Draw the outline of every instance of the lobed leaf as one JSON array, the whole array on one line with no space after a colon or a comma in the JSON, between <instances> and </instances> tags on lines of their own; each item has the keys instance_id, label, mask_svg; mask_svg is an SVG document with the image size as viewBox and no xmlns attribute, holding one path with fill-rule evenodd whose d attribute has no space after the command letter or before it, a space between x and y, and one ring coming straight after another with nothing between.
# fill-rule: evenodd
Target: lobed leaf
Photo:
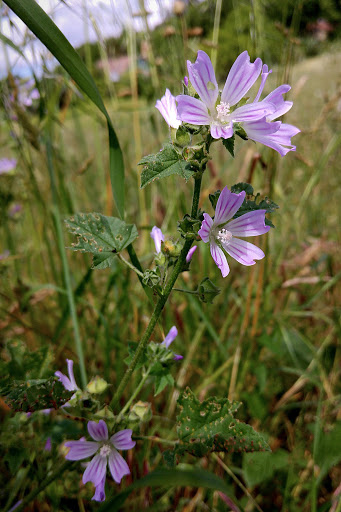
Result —
<instances>
[{"instance_id":1,"label":"lobed leaf","mask_svg":"<svg viewBox=\"0 0 341 512\"><path fill-rule=\"evenodd\" d=\"M235 401L231 402L226 398L220 398L212 397L200 402L188 387L181 394L178 400L178 404L181 412L177 418L177 431L179 438L179 444L176 449L177 453L187 452L197 457L202 457L211 452L238 452L271 451L268 445L261 435L254 430L250 425L241 422L233 416L241 404Z\"/></svg>"},{"instance_id":2,"label":"lobed leaf","mask_svg":"<svg viewBox=\"0 0 341 512\"><path fill-rule=\"evenodd\" d=\"M22 381L14 380L4 377L0 382L0 395L4 397L5 402L16 412L32 412L40 410L52 408L57 409L69 400L74 393L66 390L62 384L55 376L48 379L42 379Z\"/></svg>"},{"instance_id":3,"label":"lobed leaf","mask_svg":"<svg viewBox=\"0 0 341 512\"><path fill-rule=\"evenodd\" d=\"M141 189L155 180L167 177L174 174L178 174L187 181L191 177L193 173L188 162L181 157L172 144L166 144L162 150L156 154L148 155L142 158L138 165L144 165L141 175Z\"/></svg>"},{"instance_id":4,"label":"lobed leaf","mask_svg":"<svg viewBox=\"0 0 341 512\"><path fill-rule=\"evenodd\" d=\"M77 213L65 221L69 231L77 237L77 242L72 245L71 249L76 251L89 252L94 255L93 262L93 268L102 269L112 266L115 255L121 251L134 241L138 235L135 224L127 224L123 221L115 217L107 217L98 213Z\"/></svg>"}]
</instances>

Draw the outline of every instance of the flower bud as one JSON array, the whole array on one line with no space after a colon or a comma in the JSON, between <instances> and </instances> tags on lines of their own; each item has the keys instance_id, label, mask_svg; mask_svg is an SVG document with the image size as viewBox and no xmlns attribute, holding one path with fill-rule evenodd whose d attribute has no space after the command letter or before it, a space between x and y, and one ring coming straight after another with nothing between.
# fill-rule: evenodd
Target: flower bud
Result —
<instances>
[{"instance_id":1,"label":"flower bud","mask_svg":"<svg viewBox=\"0 0 341 512\"><path fill-rule=\"evenodd\" d=\"M149 422L152 418L152 414L151 405L149 402L138 401L131 409L129 413L128 419L131 421Z\"/></svg>"}]
</instances>

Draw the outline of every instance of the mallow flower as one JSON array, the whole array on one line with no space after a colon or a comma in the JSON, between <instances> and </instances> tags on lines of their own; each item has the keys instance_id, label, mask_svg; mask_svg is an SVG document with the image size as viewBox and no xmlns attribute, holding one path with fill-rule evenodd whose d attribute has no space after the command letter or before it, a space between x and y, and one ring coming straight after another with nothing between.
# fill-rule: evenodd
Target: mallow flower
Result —
<instances>
[{"instance_id":1,"label":"mallow flower","mask_svg":"<svg viewBox=\"0 0 341 512\"><path fill-rule=\"evenodd\" d=\"M258 57L253 64L246 50L235 61L228 75L223 89L220 96L217 82L211 61L206 53L199 50L195 64L187 60L187 65L190 82L201 99L199 99L186 95L180 95L176 97L178 103L177 116L181 121L195 125L210 125L210 131L213 138L217 139L222 138L226 139L233 136L233 123L239 123L256 121L269 115L275 111L275 106L270 102L253 102L233 109L247 93L259 76L262 68L262 61Z\"/></svg>"},{"instance_id":2,"label":"mallow flower","mask_svg":"<svg viewBox=\"0 0 341 512\"><path fill-rule=\"evenodd\" d=\"M95 441L86 441L82 440L66 442L64 446L70 449L65 458L72 461L81 460L95 455L86 467L82 480L84 484L90 481L95 485L95 493L92 499L96 501L105 501L105 489L106 469L108 464L110 472L115 482L119 484L124 476L130 474L130 470L124 458L119 454L118 450L127 450L133 448L136 443L131 438L132 434L132 430L128 429L122 430L116 433L109 439L107 425L102 419L97 423L94 421L89 421L87 427L90 435Z\"/></svg>"},{"instance_id":3,"label":"mallow flower","mask_svg":"<svg viewBox=\"0 0 341 512\"><path fill-rule=\"evenodd\" d=\"M175 325L170 330L166 336L164 340L161 344L162 346L166 346L166 348L169 348L172 343L175 339L178 334L178 331ZM174 354L174 360L179 360L183 359L183 356L176 354Z\"/></svg>"},{"instance_id":4,"label":"mallow flower","mask_svg":"<svg viewBox=\"0 0 341 512\"><path fill-rule=\"evenodd\" d=\"M79 389L76 383L74 375L73 368L74 363L73 360L67 359L66 359L69 377L68 377L61 372L60 371L56 371L54 375L58 377L58 379L62 384L67 391L76 391Z\"/></svg>"},{"instance_id":5,"label":"mallow flower","mask_svg":"<svg viewBox=\"0 0 341 512\"><path fill-rule=\"evenodd\" d=\"M180 120L195 125L210 125L210 131L213 138L217 139L222 138L226 139L232 137L234 123L240 123L249 138L275 149L283 157L287 152L297 149L291 143L291 137L297 134L300 130L294 126L272 121L284 114L292 107L292 102L283 100L283 95L290 90L290 85L282 85L273 91L261 101L259 100L268 76L272 71L258 58L251 64L247 50L240 54L234 63L227 77L224 87L220 95L212 64L207 54L199 50L196 62L193 64L188 60L188 71L190 80L200 99L185 95L177 95L178 106L177 115ZM258 79L261 72L261 83L257 94L254 100L239 107L238 104Z\"/></svg>"},{"instance_id":6,"label":"mallow flower","mask_svg":"<svg viewBox=\"0 0 341 512\"><path fill-rule=\"evenodd\" d=\"M226 253L243 265L249 266L256 264L255 260L261 259L265 256L263 251L254 245L236 237L245 237L261 235L269 231L270 227L265 225L265 216L266 210L258 210L249 212L235 219L231 220L243 203L245 196L245 190L235 195L226 186L222 191L217 202L214 220L206 213L204 213L204 219L198 234L205 243L209 242L211 254L214 260L221 272L223 277L227 276L230 270L226 257Z\"/></svg>"},{"instance_id":7,"label":"mallow flower","mask_svg":"<svg viewBox=\"0 0 341 512\"><path fill-rule=\"evenodd\" d=\"M181 125L181 121L177 117L177 110L175 98L171 93L167 87L165 95L161 99L156 101L156 105L155 106L159 111L169 126L176 129Z\"/></svg>"},{"instance_id":8,"label":"mallow flower","mask_svg":"<svg viewBox=\"0 0 341 512\"><path fill-rule=\"evenodd\" d=\"M3 174L5 174L11 171L16 168L17 162L17 160L15 159L4 158L0 159L0 175Z\"/></svg>"},{"instance_id":9,"label":"mallow flower","mask_svg":"<svg viewBox=\"0 0 341 512\"><path fill-rule=\"evenodd\" d=\"M154 225L150 234L151 238L154 240L155 248L157 254L161 252L161 242L164 242L164 235L161 230L161 229Z\"/></svg>"}]
</instances>

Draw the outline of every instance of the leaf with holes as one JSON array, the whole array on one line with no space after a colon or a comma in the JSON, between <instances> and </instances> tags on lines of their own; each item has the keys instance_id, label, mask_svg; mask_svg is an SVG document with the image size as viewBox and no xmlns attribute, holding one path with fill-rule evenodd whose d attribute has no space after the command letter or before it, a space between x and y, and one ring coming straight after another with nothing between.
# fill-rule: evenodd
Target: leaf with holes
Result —
<instances>
[{"instance_id":1,"label":"leaf with holes","mask_svg":"<svg viewBox=\"0 0 341 512\"><path fill-rule=\"evenodd\" d=\"M241 404L235 401L231 402L226 398L220 398L212 397L200 402L188 387L179 397L178 402L181 411L177 419L177 431L179 438L179 444L176 449L177 453L187 452L197 457L202 457L211 452L238 452L271 451L268 445L261 435L254 430L250 425L241 422L233 416Z\"/></svg>"},{"instance_id":2,"label":"leaf with holes","mask_svg":"<svg viewBox=\"0 0 341 512\"><path fill-rule=\"evenodd\" d=\"M141 189L152 182L156 179L164 178L174 174L178 174L187 181L192 176L193 172L188 162L182 159L181 155L176 150L172 144L166 144L162 150L156 154L149 155L142 158L138 165L144 165L141 176Z\"/></svg>"},{"instance_id":3,"label":"leaf with holes","mask_svg":"<svg viewBox=\"0 0 341 512\"><path fill-rule=\"evenodd\" d=\"M88 252L93 253L93 268L102 269L109 267L113 264L114 256L125 248L137 238L138 234L135 224L127 224L123 221L114 217L107 217L98 213L78 213L65 220L68 231L77 236L77 242L72 245L71 249L75 251Z\"/></svg>"},{"instance_id":4,"label":"leaf with holes","mask_svg":"<svg viewBox=\"0 0 341 512\"><path fill-rule=\"evenodd\" d=\"M40 410L52 408L57 409L69 400L74 393L66 390L62 384L55 376L48 379L42 379L22 381L14 380L14 381L7 377L0 379L0 396L3 396L6 403L16 412L32 412Z\"/></svg>"}]
</instances>

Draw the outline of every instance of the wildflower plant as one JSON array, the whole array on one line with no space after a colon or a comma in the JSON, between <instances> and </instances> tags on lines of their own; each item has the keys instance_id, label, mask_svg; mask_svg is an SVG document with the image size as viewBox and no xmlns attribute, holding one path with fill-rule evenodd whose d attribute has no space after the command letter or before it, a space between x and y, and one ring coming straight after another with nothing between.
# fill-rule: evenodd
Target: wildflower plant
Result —
<instances>
[{"instance_id":1,"label":"wildflower plant","mask_svg":"<svg viewBox=\"0 0 341 512\"><path fill-rule=\"evenodd\" d=\"M224 87L220 90L210 59L205 52L199 50L196 62L187 64L188 76L184 81L183 94L175 96L167 89L164 97L155 104L170 128L170 138L156 154L144 156L140 162L142 189L158 179L165 179L172 175L184 180L193 191L192 204L178 223L178 233L168 233L155 226L150 231L155 247L149 260L149 268L143 268L133 246L139 234L136 225L119 218L106 216L101 213L75 213L66 220L66 227L74 238L70 250L92 254L92 268L104 272L109 267L120 265L125 266L137 274L151 309L146 329L134 341L121 339L126 347L125 371L122 377L110 383L100 378L87 381L82 347L78 343L77 350L82 379L77 383L74 376L72 360L67 360L68 376L58 371L47 379L12 384L8 381L2 382L2 394L13 409L19 412L33 412L48 408L75 420L80 417L82 428L77 438L64 439L63 452L67 464L53 473L54 479L71 467L83 473L82 484L92 482L93 501L104 501L107 465L114 481L118 484L130 473L134 478L133 459L143 443L153 441L153 435L148 436L148 429L154 415L158 415L155 401L153 407L138 400L141 391L149 387L156 396L176 386L174 367L179 368L186 356L186 347L181 342L177 326L172 326L167 335L160 338L156 330L170 295L182 291L174 288L181 273L190 271L192 263L207 244L218 269L212 281L218 280L219 271L225 279L233 279L235 275L228 262L231 258L247 267L268 256L257 246L243 239L268 234L272 223L267 217L277 206L267 198L254 197L250 184L230 184L228 175L223 177L224 188L211 194L211 205L200 197L201 187L209 160L212 143L223 144L233 157L234 137L256 141L272 148L282 156L295 149L290 139L299 132L298 128L276 120L291 108L292 103L282 98L291 88L283 84L261 100L264 85L271 73L258 57L252 64L246 50L237 58L227 76ZM200 458L207 457L213 452L254 451L270 450L265 438L250 426L238 420L236 414L240 404L227 398L225 389L220 397L208 397L201 403L188 386L177 390L178 406L177 428L171 430L169 438L158 440L162 444L170 446L160 464L176 471L177 463L189 455ZM118 155L117 166L110 169L118 211L122 213L122 183L118 181L121 167L119 147L111 122L107 116L111 154ZM203 302L213 302L220 289L204 274L196 289L188 290ZM98 107L107 115L91 86L83 88ZM59 52L35 25L35 30L50 49ZM250 101L250 88L260 80L258 91ZM42 16L37 7L31 6L33 14L25 19L31 24L34 12ZM65 66L72 76L78 76L66 61ZM129 456L122 458L121 450L133 450ZM22 500L17 509L22 510L28 500ZM5 161L2 172L9 172L9 166ZM122 367L122 361L115 361L117 371ZM172 351L173 346L181 351L181 356ZM78 463L86 460L85 469Z\"/></svg>"}]
</instances>

